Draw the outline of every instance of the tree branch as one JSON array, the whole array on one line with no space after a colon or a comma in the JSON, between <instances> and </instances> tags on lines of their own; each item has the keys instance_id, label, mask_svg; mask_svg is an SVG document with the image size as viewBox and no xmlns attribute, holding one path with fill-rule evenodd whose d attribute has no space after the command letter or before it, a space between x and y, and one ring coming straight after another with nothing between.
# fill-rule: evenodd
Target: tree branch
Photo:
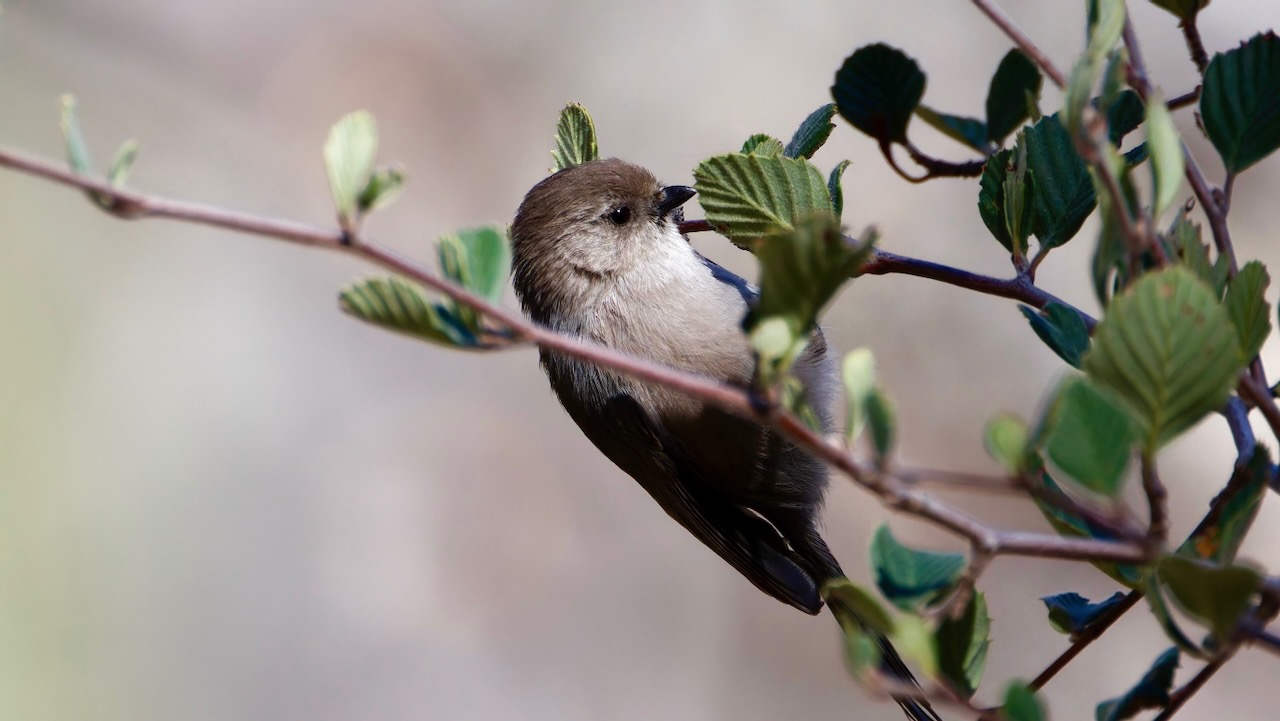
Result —
<instances>
[{"instance_id":1,"label":"tree branch","mask_svg":"<svg viewBox=\"0 0 1280 721\"><path fill-rule=\"evenodd\" d=\"M1008 15L991 0L972 0L974 5L982 12L1024 52L1033 60L1058 88L1065 89L1065 76L1052 62L1012 20Z\"/></svg>"},{"instance_id":2,"label":"tree branch","mask_svg":"<svg viewBox=\"0 0 1280 721\"><path fill-rule=\"evenodd\" d=\"M1142 592L1133 590L1105 615L1097 620L1080 633L1068 648L1036 677L1029 685L1033 690L1039 690L1044 686L1088 646L1099 637L1142 598Z\"/></svg>"},{"instance_id":3,"label":"tree branch","mask_svg":"<svg viewBox=\"0 0 1280 721\"><path fill-rule=\"evenodd\" d=\"M1209 60L1197 26L1198 13L1189 20L1181 24L1182 32L1187 45L1190 56L1200 75L1204 76Z\"/></svg>"}]
</instances>

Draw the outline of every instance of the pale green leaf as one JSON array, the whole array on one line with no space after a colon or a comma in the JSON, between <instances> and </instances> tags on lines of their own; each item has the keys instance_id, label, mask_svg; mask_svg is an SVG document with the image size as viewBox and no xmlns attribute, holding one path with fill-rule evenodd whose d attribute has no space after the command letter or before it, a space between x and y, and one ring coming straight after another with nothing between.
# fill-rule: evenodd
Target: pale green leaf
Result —
<instances>
[{"instance_id":1,"label":"pale green leaf","mask_svg":"<svg viewBox=\"0 0 1280 721\"><path fill-rule=\"evenodd\" d=\"M358 216L360 195L367 185L374 166L378 144L378 138L375 120L369 112L361 110L350 113L339 120L331 129L324 148L324 157L331 191L341 220L345 225L354 222Z\"/></svg>"},{"instance_id":2,"label":"pale green leaf","mask_svg":"<svg viewBox=\"0 0 1280 721\"><path fill-rule=\"evenodd\" d=\"M554 172L597 159L599 155L595 126L589 112L579 103L569 103L561 112L557 126L556 139L556 148L552 151Z\"/></svg>"}]
</instances>

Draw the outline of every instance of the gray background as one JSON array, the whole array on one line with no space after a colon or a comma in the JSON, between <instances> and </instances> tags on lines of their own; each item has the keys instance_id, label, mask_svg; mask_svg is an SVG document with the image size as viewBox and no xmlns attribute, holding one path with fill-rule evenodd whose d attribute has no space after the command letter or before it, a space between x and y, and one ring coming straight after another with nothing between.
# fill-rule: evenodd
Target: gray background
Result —
<instances>
[{"instance_id":1,"label":"gray background","mask_svg":"<svg viewBox=\"0 0 1280 721\"><path fill-rule=\"evenodd\" d=\"M892 704L876 704L846 678L833 622L804 616L763 596L663 515L636 485L596 454L553 401L529 349L484 356L445 352L363 326L335 311L335 289L371 269L347 258L173 223L113 221L67 190L0 172L0 718L26 721L524 719L687 719L900 718ZM695 163L762 131L785 137L806 113L826 101L833 72L856 46L881 40L905 48L929 72L929 105L979 115L989 76L1010 45L968 2L550 3L295 0L11 0L0 18L0 143L58 157L57 96L73 91L100 164L126 136L144 143L132 184L146 190L324 225L332 218L319 152L329 123L352 108L370 108L380 120L384 159L405 163L412 179L401 200L369 224L379 241L426 259L435 235L463 225L507 222L525 190L545 174L556 114L566 100L582 101L596 116L603 151L644 163L669 182L688 183ZM859 280L825 320L837 348L872 346L899 407L903 458L917 464L993 472L979 440L982 423L999 410L1031 415L1064 366L1031 335L1014 304L907 277ZM842 124L816 160L825 169L848 157L846 221L881 226L885 247L1003 276L1008 262L975 213L976 183L945 180L913 188L890 173L869 140ZM1066 590L1106 596L1114 585L1088 567L1002 558L983 581L995 620L984 701L995 701L1008 678L1032 676L1064 647L1036 597ZM1141 607L1047 689L1055 719L1092 718L1092 703L1125 690L1167 644ZM1233 453L1223 423L1209 420L1161 457L1174 499L1174 533L1186 533L1225 478ZM1280 701L1277 657L1247 651L1184 710L1184 719L1256 718ZM1241 257L1276 262L1274 200L1280 162L1273 158L1240 179L1232 225ZM837 482L826 514L829 540L851 574L866 580L865 544L885 514L867 493ZM1194 76L1172 16L1132 2L1149 61L1170 96L1192 87ZM1008 2L1008 8L1064 69L1084 43L1079 3ZM1280 20L1276 2L1219 0L1202 17L1211 52ZM1042 269L1045 287L1096 311L1086 277L1094 223ZM1027 502L982 498L957 501L1001 525L1045 530ZM1244 555L1277 568L1280 516L1271 497ZM956 539L900 518L894 532L910 542L958 550ZM697 246L751 276L751 258L708 235ZM964 159L965 151L916 123L912 137L941 156Z\"/></svg>"}]
</instances>

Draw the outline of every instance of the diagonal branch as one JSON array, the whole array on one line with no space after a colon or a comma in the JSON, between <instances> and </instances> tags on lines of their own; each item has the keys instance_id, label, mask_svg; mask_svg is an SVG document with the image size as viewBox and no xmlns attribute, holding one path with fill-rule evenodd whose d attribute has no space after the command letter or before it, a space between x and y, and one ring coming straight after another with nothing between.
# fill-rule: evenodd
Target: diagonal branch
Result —
<instances>
[{"instance_id":1,"label":"diagonal branch","mask_svg":"<svg viewBox=\"0 0 1280 721\"><path fill-rule=\"evenodd\" d=\"M1058 88L1064 89L1066 83L1064 74L1060 71L1044 53L1013 21L993 0L972 0L973 4L982 12L1024 52L1033 60Z\"/></svg>"}]
</instances>

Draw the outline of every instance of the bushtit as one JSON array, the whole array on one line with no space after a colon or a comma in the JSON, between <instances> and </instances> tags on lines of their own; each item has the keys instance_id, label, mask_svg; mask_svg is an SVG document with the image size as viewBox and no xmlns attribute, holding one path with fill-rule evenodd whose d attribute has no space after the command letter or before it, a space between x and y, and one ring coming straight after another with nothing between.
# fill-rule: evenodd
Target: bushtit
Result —
<instances>
[{"instance_id":1,"label":"bushtit","mask_svg":"<svg viewBox=\"0 0 1280 721\"><path fill-rule=\"evenodd\" d=\"M538 323L628 353L744 388L751 385L756 362L740 323L757 293L749 283L697 253L677 229L678 208L696 193L691 187L661 185L649 171L615 158L569 167L540 182L525 196L512 226L514 288L527 314ZM826 466L771 429L670 389L634 380L578 359L542 349L540 360L558 399L591 443L635 479L672 517L764 592L811 615L824 606L819 590L824 581L844 574L816 528L828 478ZM839 387L838 376L821 331L816 330L792 372L805 384L806 403L828 429ZM914 681L888 641L880 638L885 668L905 681ZM927 704L898 699L911 718L937 719Z\"/></svg>"}]
</instances>

